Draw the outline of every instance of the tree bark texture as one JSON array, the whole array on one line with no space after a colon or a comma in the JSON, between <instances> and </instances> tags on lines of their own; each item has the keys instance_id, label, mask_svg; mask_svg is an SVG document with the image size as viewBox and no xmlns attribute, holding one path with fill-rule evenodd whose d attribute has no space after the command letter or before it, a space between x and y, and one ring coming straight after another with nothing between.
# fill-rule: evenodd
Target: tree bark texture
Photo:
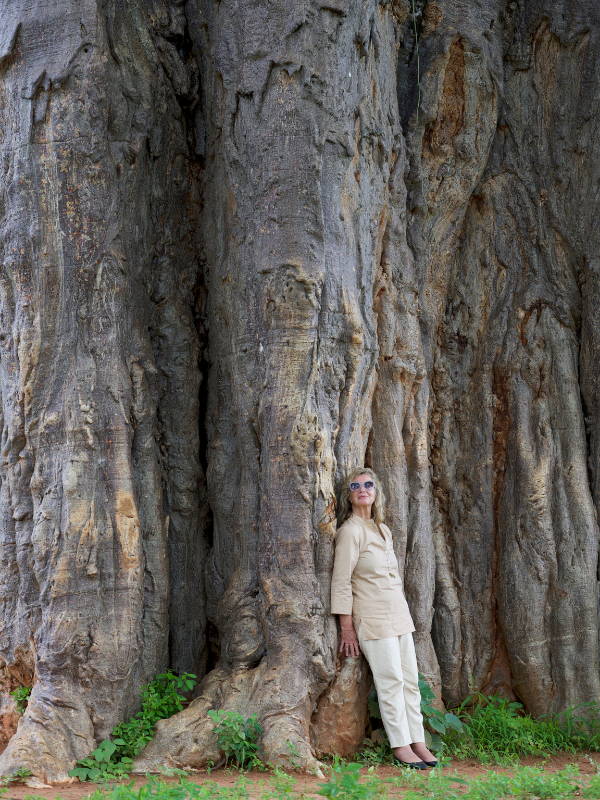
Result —
<instances>
[{"instance_id":1,"label":"tree bark texture","mask_svg":"<svg viewBox=\"0 0 600 800\"><path fill-rule=\"evenodd\" d=\"M173 663L189 669L200 663L204 624L203 586L197 567L202 560L204 505L199 443L199 339L191 298L199 272L194 218L199 214L185 125L187 96L194 91L198 73L185 68L172 41L182 36L182 12L131 4L2 3L1 105L2 109L1 279L2 459L1 502L2 550L2 658L5 689L34 680L26 714L1 758L2 770L21 764L56 781L122 718L136 709L140 684L168 665L170 637Z\"/></svg>"},{"instance_id":2,"label":"tree bark texture","mask_svg":"<svg viewBox=\"0 0 600 800\"><path fill-rule=\"evenodd\" d=\"M7 692L19 685L34 686L27 709L0 759L0 772L28 766L41 779L57 781L137 705L140 684L167 666L204 675L194 702L163 724L135 767L201 766L220 757L207 711L217 707L259 714L265 759L317 769L320 752L351 752L364 735L368 674L361 660L337 663L335 623L327 607L335 527L334 486L348 468L366 463L380 472L413 618L420 668L450 705L474 689L519 698L535 714L600 697L598 640L599 358L598 125L600 12L592 2L430 0L84 0L0 0L0 373L2 440L0 471L0 686L8 720Z\"/></svg>"}]
</instances>

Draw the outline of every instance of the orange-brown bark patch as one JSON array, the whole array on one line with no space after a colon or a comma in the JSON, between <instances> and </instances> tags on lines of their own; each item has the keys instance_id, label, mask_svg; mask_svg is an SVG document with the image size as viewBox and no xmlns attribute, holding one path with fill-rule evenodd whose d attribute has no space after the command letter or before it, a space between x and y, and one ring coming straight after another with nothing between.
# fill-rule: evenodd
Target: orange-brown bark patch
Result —
<instances>
[{"instance_id":1,"label":"orange-brown bark patch","mask_svg":"<svg viewBox=\"0 0 600 800\"><path fill-rule=\"evenodd\" d=\"M344 660L334 680L319 700L318 708L312 720L311 729L314 749L317 754L335 753L344 757L352 755L359 749L364 739L367 722L367 699L371 685L370 671L363 657Z\"/></svg>"},{"instance_id":2,"label":"orange-brown bark patch","mask_svg":"<svg viewBox=\"0 0 600 800\"><path fill-rule=\"evenodd\" d=\"M430 2L425 5L424 12L422 34L423 37L431 35L438 27L442 21L443 17L443 12L441 7L438 3Z\"/></svg>"},{"instance_id":3,"label":"orange-brown bark patch","mask_svg":"<svg viewBox=\"0 0 600 800\"><path fill-rule=\"evenodd\" d=\"M465 70L464 45L460 37L451 44L445 72L443 86L438 108L438 113L434 122L427 126L423 140L423 156L428 157L440 155L448 147L452 145L452 141L464 126L465 102Z\"/></svg>"}]
</instances>

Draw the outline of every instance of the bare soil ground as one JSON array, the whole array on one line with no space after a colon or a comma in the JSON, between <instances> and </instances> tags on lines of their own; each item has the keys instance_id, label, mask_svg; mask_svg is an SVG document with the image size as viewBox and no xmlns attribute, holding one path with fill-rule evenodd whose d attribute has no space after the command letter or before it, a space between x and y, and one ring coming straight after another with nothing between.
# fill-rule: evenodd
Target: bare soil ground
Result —
<instances>
[{"instance_id":1,"label":"bare soil ground","mask_svg":"<svg viewBox=\"0 0 600 800\"><path fill-rule=\"evenodd\" d=\"M83 800L100 786L95 784L76 782L72 784L52 787L37 787L22 785L11 785L7 793L3 795L3 800L22 800L32 795L50 800L58 798L65 800ZM600 752L586 754L561 754L545 758L525 758L520 765L542 767L549 772L555 772L571 764L577 765L583 775L592 775L600 772ZM485 765L473 760L455 761L443 769L448 773L466 780L482 777L489 771L509 774L513 771L511 767ZM230 787L234 785L242 773L232 769L213 770L209 775L205 772L189 773L189 780L201 784L210 781L224 787ZM294 791L299 794L304 793L307 798L316 798L318 789L323 780L315 777L300 774L295 776L297 781ZM250 796L258 800L269 780L270 772L251 771L244 774L252 784ZM378 776L383 779L398 775L398 770L391 766L378 766L375 771ZM137 786L144 784L148 779L143 776L137 776L124 783L133 783ZM177 782L178 778L161 777L164 782ZM403 792L399 791L393 794L401 799Z\"/></svg>"}]
</instances>

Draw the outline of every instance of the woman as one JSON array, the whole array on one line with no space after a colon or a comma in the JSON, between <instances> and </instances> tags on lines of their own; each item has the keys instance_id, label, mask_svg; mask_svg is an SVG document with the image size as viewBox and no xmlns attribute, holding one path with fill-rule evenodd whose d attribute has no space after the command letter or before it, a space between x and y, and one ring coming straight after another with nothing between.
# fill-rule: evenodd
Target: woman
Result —
<instances>
[{"instance_id":1,"label":"woman","mask_svg":"<svg viewBox=\"0 0 600 800\"><path fill-rule=\"evenodd\" d=\"M425 744L418 683L418 671L412 633L415 629L404 595L390 530L383 522L385 500L378 478L371 469L361 468L351 472L341 488L338 505L338 526L331 592L331 612L340 616L340 651L346 656L358 656L361 649L372 671L383 723L396 760L403 766L419 769L435 766L437 762Z\"/></svg>"}]
</instances>

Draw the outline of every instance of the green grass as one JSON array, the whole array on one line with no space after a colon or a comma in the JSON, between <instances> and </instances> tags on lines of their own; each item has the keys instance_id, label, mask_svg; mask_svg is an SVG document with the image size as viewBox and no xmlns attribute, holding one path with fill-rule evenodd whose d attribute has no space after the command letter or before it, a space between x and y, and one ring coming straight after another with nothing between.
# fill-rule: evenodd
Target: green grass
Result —
<instances>
[{"instance_id":1,"label":"green grass","mask_svg":"<svg viewBox=\"0 0 600 800\"><path fill-rule=\"evenodd\" d=\"M115 787L109 790L98 790L91 795L88 800L249 800L249 781L242 775L232 787L223 787L211 782L196 784L186 779L181 780L175 784L153 779L141 787L136 788L132 785Z\"/></svg>"},{"instance_id":2,"label":"green grass","mask_svg":"<svg viewBox=\"0 0 600 800\"><path fill-rule=\"evenodd\" d=\"M462 759L473 758L483 763L514 764L523 756L543 756L558 753L600 749L600 715L598 706L589 704L569 709L561 714L535 719L525 713L521 704L496 697L478 695L471 699L472 705L467 709L463 707L456 712L464 725L463 731L448 730L444 738L443 754Z\"/></svg>"},{"instance_id":3,"label":"green grass","mask_svg":"<svg viewBox=\"0 0 600 800\"><path fill-rule=\"evenodd\" d=\"M545 756L563 752L600 751L600 705L596 703L584 703L567 709L559 714L546 716L536 719L525 713L522 704L497 697L488 697L478 694L468 698L454 713L441 711L435 707L433 691L420 675L421 703L427 745L435 752L438 759L446 762L450 758L472 758L484 764L515 764L525 756ZM357 756L357 760L371 765L392 763L392 752L381 730L378 741L366 739L362 750ZM380 719L376 695L369 698L370 719Z\"/></svg>"},{"instance_id":4,"label":"green grass","mask_svg":"<svg viewBox=\"0 0 600 800\"><path fill-rule=\"evenodd\" d=\"M318 788L318 794L332 800L377 800L385 795L383 783L378 777L374 775L371 767L366 776L360 776L362 765L358 763L347 763L339 761L332 766L329 780Z\"/></svg>"},{"instance_id":5,"label":"green grass","mask_svg":"<svg viewBox=\"0 0 600 800\"><path fill-rule=\"evenodd\" d=\"M490 771L482 777L468 781L438 769L426 771L401 770L395 778L380 779L371 769L361 773L359 764L338 762L331 767L329 778L316 789L317 795L334 800L382 800L398 796L399 789L405 792L403 800L537 800L567 800L578 797L587 800L600 800L600 775L582 776L576 766L571 766L554 773L531 767L516 767L510 775ZM184 777L176 783L170 783L154 778L136 789L132 784L97 790L89 796L89 800L249 800L251 792L262 800L300 800L307 797L297 791L295 778L277 770L269 781L252 784L245 776L241 776L232 787L223 787L212 781L197 784Z\"/></svg>"},{"instance_id":6,"label":"green grass","mask_svg":"<svg viewBox=\"0 0 600 800\"><path fill-rule=\"evenodd\" d=\"M491 771L481 778L465 781L454 775L445 775L437 770L401 777L392 781L397 788L411 785L403 800L504 800L511 797L520 800L559 800L579 797L596 800L600 797L600 776L593 776L590 780L581 776L576 766L570 766L555 773L548 772L540 768L528 767L516 767L511 775L502 774Z\"/></svg>"},{"instance_id":7,"label":"green grass","mask_svg":"<svg viewBox=\"0 0 600 800\"><path fill-rule=\"evenodd\" d=\"M447 766L453 758L470 758L485 764L516 765L522 756L548 756L561 752L600 751L600 707L595 702L573 707L557 715L535 719L525 713L521 704L496 697L474 695L453 713L437 710L433 704L433 694L424 681L421 688L424 719L439 749L436 754L441 765ZM600 775L583 780L574 766L553 774L537 768L518 767L511 776L490 772L483 778L467 782L440 769L426 772L403 770L397 777L384 782L373 773L374 765L393 763L391 751L387 742L366 740L365 747L352 764L333 757L329 779L319 787L318 794L333 800L374 800L386 797L388 787L409 789L405 800L493 800L503 798L568 798L578 796L587 800L600 799ZM83 780L105 782L122 779L129 773L133 759L153 736L155 722L182 709L186 698L179 693L193 688L194 676L166 673L159 676L142 691L142 710L128 721L116 726L110 738L101 743L89 757L80 761L70 774ZM109 791L99 790L91 796L92 800L222 800L244 800L248 795L248 783L242 776L234 787L223 787L213 783L194 784L185 778L175 785L153 780L142 787L119 786ZM262 730L255 716L247 718L233 711L216 710L208 712L215 724L214 731L227 763L239 769L266 768L257 754ZM276 769L260 800L292 800L299 797L294 788L294 779ZM370 711L377 711L376 700Z\"/></svg>"},{"instance_id":8,"label":"green grass","mask_svg":"<svg viewBox=\"0 0 600 800\"><path fill-rule=\"evenodd\" d=\"M426 743L442 762L452 758L477 760L484 764L514 764L526 756L545 756L563 752L600 751L600 704L586 703L571 707L556 715L549 715L536 719L525 713L523 705L502 698L478 694L470 697L453 713L441 711L434 706L434 693L420 675L421 705L426 732ZM357 755L357 760L370 765L393 763L392 754L383 731L379 731L379 741L365 740L362 751ZM369 709L372 720L381 719L375 696L369 697Z\"/></svg>"}]
</instances>

